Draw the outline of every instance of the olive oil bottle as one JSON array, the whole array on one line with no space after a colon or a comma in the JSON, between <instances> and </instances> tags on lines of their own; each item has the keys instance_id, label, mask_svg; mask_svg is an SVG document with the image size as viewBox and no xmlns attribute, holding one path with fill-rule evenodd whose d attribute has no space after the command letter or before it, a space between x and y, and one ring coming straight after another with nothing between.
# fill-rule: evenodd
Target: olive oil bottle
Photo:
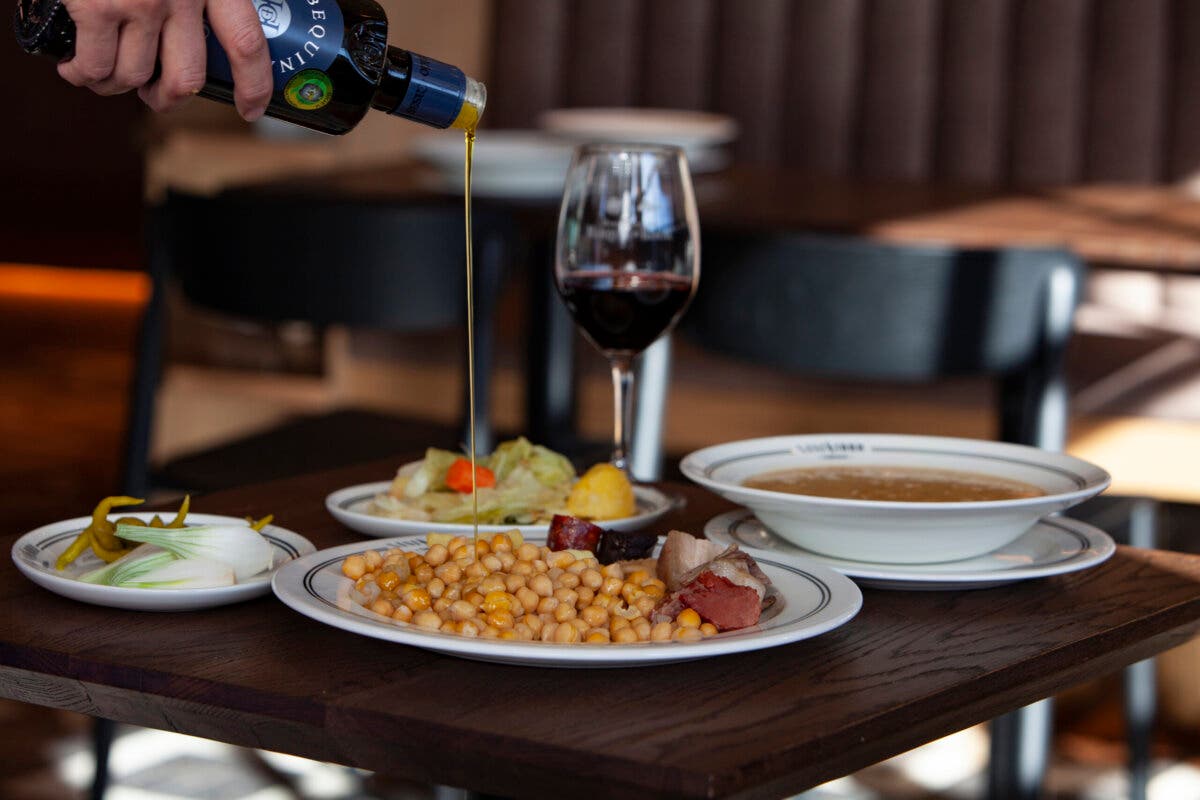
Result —
<instances>
[{"instance_id":1,"label":"olive oil bottle","mask_svg":"<svg viewBox=\"0 0 1200 800\"><path fill-rule=\"evenodd\" d=\"M371 108L439 128L457 127L468 131L475 127L486 103L486 88L456 67L388 44L388 23L384 10L373 0L253 0L269 47L275 87L266 115L326 133L340 135L352 130ZM75 26L61 0L18 0L15 21L17 41L26 52L63 58L74 52ZM207 27L207 77L200 96L228 103L233 103L232 75L226 54Z\"/></svg>"}]
</instances>

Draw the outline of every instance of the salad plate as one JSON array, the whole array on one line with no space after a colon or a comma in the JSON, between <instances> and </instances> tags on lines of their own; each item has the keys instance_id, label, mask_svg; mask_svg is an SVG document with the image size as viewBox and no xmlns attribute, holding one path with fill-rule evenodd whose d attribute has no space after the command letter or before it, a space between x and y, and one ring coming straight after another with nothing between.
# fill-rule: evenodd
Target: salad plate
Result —
<instances>
[{"instance_id":1,"label":"salad plate","mask_svg":"<svg viewBox=\"0 0 1200 800\"><path fill-rule=\"evenodd\" d=\"M57 558L93 520L89 515L45 525L23 535L12 545L12 558L17 568L34 583L67 598L93 604L123 609L149 611L180 611L200 609L241 602L270 593L270 581L274 570L288 561L315 552L315 547L308 539L292 531L273 525L266 525L260 534L270 543L273 553L272 568L233 585L200 589L150 589L99 585L81 582L77 577L104 564L90 549L61 571L54 566ZM187 516L187 521L198 525L245 524L245 519L219 515L192 513ZM136 517L148 522L155 512L123 512L112 517Z\"/></svg>"},{"instance_id":2,"label":"salad plate","mask_svg":"<svg viewBox=\"0 0 1200 800\"><path fill-rule=\"evenodd\" d=\"M373 514L368 511L375 496L388 491L392 481L381 481L343 488L328 495L325 502L327 510L340 522L355 531L374 537L384 537L423 534L433 532L471 535L475 529L471 524L447 523L392 518ZM633 486L638 514L628 517L595 522L603 528L623 531L640 529L653 523L674 507L676 501L657 489L646 486ZM526 537L539 535L543 537L548 533L549 522L530 525L478 525L479 533L497 533L517 529Z\"/></svg>"},{"instance_id":3,"label":"salad plate","mask_svg":"<svg viewBox=\"0 0 1200 800\"><path fill-rule=\"evenodd\" d=\"M348 632L474 660L530 666L578 668L627 667L685 661L773 647L811 638L845 624L859 612L863 597L854 582L835 571L814 562L788 554L755 554L756 561L771 581L777 600L755 626L721 633L698 642L675 641L601 645L548 643L537 641L511 641L466 637L396 622L360 606L352 597L353 581L343 576L340 563L348 556L369 549L401 548L421 553L427 548L424 536L413 536L384 542L368 541L335 547L304 556L283 566L272 579L273 591L282 602L303 615ZM545 544L545 535L528 539L535 544Z\"/></svg>"},{"instance_id":4,"label":"salad plate","mask_svg":"<svg viewBox=\"0 0 1200 800\"><path fill-rule=\"evenodd\" d=\"M705 537L718 543L739 545L759 558L764 553L779 554L810 559L852 578L859 584L884 589L927 590L954 590L987 588L1020 581L1074 572L1100 564L1115 553L1115 542L1106 532L1082 522L1061 516L1046 517L1017 539L985 555L959 561L922 564L898 564L855 561L822 555L801 548L776 535L749 510L742 509L715 516L704 527Z\"/></svg>"}]
</instances>

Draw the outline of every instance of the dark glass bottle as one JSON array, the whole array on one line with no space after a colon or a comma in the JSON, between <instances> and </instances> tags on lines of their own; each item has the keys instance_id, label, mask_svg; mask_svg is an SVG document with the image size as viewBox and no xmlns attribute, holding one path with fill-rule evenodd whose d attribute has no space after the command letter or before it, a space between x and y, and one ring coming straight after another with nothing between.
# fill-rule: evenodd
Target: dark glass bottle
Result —
<instances>
[{"instance_id":1,"label":"dark glass bottle","mask_svg":"<svg viewBox=\"0 0 1200 800\"><path fill-rule=\"evenodd\" d=\"M435 127L474 128L487 100L484 86L453 66L387 44L388 23L383 9L373 0L254 0L271 55L275 87L266 115L330 134L343 134L354 128L370 107ZM27 52L63 58L74 52L75 26L61 0L18 0L14 26L18 42ZM201 96L232 104L233 84L228 59L211 31L207 38L207 78Z\"/></svg>"}]
</instances>

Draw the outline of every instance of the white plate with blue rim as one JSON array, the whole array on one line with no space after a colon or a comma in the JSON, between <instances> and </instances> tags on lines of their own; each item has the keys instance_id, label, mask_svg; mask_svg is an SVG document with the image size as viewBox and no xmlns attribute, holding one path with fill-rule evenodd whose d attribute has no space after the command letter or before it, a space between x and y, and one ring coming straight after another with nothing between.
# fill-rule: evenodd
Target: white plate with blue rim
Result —
<instances>
[{"instance_id":1,"label":"white plate with blue rim","mask_svg":"<svg viewBox=\"0 0 1200 800\"><path fill-rule=\"evenodd\" d=\"M800 548L830 557L871 563L912 564L959 561L985 555L1016 540L1047 516L1065 510L1105 490L1111 478L1101 467L1065 454L1022 445L963 438L883 434L824 434L768 437L716 445L688 454L679 465L685 477L752 511L772 532ZM818 496L757 488L748 484L765 475L790 470L850 472L864 468L903 476L929 470L943 474L956 474L960 482L989 481L1020 485L1021 491L999 499L936 501L918 499L880 500L841 496Z\"/></svg>"},{"instance_id":2,"label":"white plate with blue rim","mask_svg":"<svg viewBox=\"0 0 1200 800\"><path fill-rule=\"evenodd\" d=\"M315 546L303 536L275 525L266 525L261 533L272 547L273 561L271 568L230 586L195 589L151 589L95 585L78 580L79 576L104 564L90 549L62 570L56 569L55 562L62 553L93 520L90 516L65 520L40 527L21 536L12 546L12 558L17 568L34 583L59 595L82 602L123 609L149 611L181 611L201 609L236 603L269 594L271 577L277 568L291 560L315 552ZM246 524L243 518L189 512L187 522L197 525ZM148 522L155 513L122 511L109 517L113 520L119 517L136 517Z\"/></svg>"},{"instance_id":3,"label":"white plate with blue rim","mask_svg":"<svg viewBox=\"0 0 1200 800\"><path fill-rule=\"evenodd\" d=\"M273 591L284 604L312 619L348 632L474 660L531 666L581 668L641 666L686 661L779 646L818 636L849 622L861 609L862 593L850 579L812 561L785 554L755 553L755 560L773 583L769 590L777 599L755 626L723 632L696 642L672 641L598 645L476 638L425 629L380 615L359 605L352 596L353 582L342 574L341 565L345 557L371 549L386 550L394 547L422 554L427 548L425 536L412 536L388 541L371 541L338 546L305 556L283 566L273 577ZM539 545L546 543L544 535L526 540Z\"/></svg>"},{"instance_id":4,"label":"white plate with blue rim","mask_svg":"<svg viewBox=\"0 0 1200 800\"><path fill-rule=\"evenodd\" d=\"M735 544L758 557L763 553L780 554L811 559L854 579L859 584L875 588L910 590L946 590L979 589L1074 572L1096 566L1113 555L1117 545L1107 533L1083 522L1060 516L1046 517L1017 539L985 555L958 561L923 564L886 564L855 561L822 555L795 545L771 532L750 510L741 509L716 516L704 527L705 538L723 544Z\"/></svg>"},{"instance_id":5,"label":"white plate with blue rim","mask_svg":"<svg viewBox=\"0 0 1200 800\"><path fill-rule=\"evenodd\" d=\"M341 523L355 531L374 537L387 537L409 535L423 535L430 532L472 536L475 529L471 524L443 523L389 517L373 511L374 498L389 491L393 481L381 481L343 488L328 495L325 502L327 510ZM651 486L633 486L638 512L633 516L607 520L597 520L596 524L605 529L624 531L639 530L652 524L673 508L678 501ZM478 525L478 532L491 534L517 529L526 537L539 535L544 538L548 534L549 523Z\"/></svg>"}]
</instances>

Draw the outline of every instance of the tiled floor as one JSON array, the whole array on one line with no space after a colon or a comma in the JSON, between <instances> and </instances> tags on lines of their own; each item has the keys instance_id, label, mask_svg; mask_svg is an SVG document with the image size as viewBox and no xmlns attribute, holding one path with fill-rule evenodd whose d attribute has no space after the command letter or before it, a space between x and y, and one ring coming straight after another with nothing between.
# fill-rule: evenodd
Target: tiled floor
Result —
<instances>
[{"instance_id":1,"label":"tiled floor","mask_svg":"<svg viewBox=\"0 0 1200 800\"><path fill-rule=\"evenodd\" d=\"M115 483L136 306L128 303L60 303L0 298L0 336L6 344L6 358L0 372L0 441L6 442L6 458L0 461L0 538L8 539L34 525L84 511ZM360 772L283 757L258 757L241 750L196 739L123 728L112 758L115 781L109 800L190 800L197 798L268 800L275 798L410 798L435 796L430 789L380 784ZM43 800L82 797L90 776L89 719L72 714L0 701L0 800ZM1053 798L1122 798L1122 748L1118 684L1107 678L1061 698L1054 767L1048 781ZM979 797L986 742L982 728L973 730L814 791L812 798L958 799ZM754 399L784 419L802 399L809 428L842 425L840 414L885 407L892 416L875 416L878 424L913 427L932 414L941 422L957 420L965 433L987 425L988 412L978 409L978 388L967 384L940 393L941 406L930 410L928 395L902 392L883 396L865 390L854 396L827 386L814 386L803 399L789 394L791 384L758 382ZM1200 715L1181 703L1171 707L1156 741L1157 775L1151 789L1155 800L1200 797ZM728 391L746 376L736 372L722 384L719 368L693 364L681 377L672 402L704 415L703 395ZM1176 525L1181 532L1200 529L1198 521L1189 518ZM1197 674L1188 655L1180 671L1185 677ZM1095 366L1091 360L1074 364L1081 373ZM1175 395L1176 409L1193 409Z\"/></svg>"}]
</instances>

